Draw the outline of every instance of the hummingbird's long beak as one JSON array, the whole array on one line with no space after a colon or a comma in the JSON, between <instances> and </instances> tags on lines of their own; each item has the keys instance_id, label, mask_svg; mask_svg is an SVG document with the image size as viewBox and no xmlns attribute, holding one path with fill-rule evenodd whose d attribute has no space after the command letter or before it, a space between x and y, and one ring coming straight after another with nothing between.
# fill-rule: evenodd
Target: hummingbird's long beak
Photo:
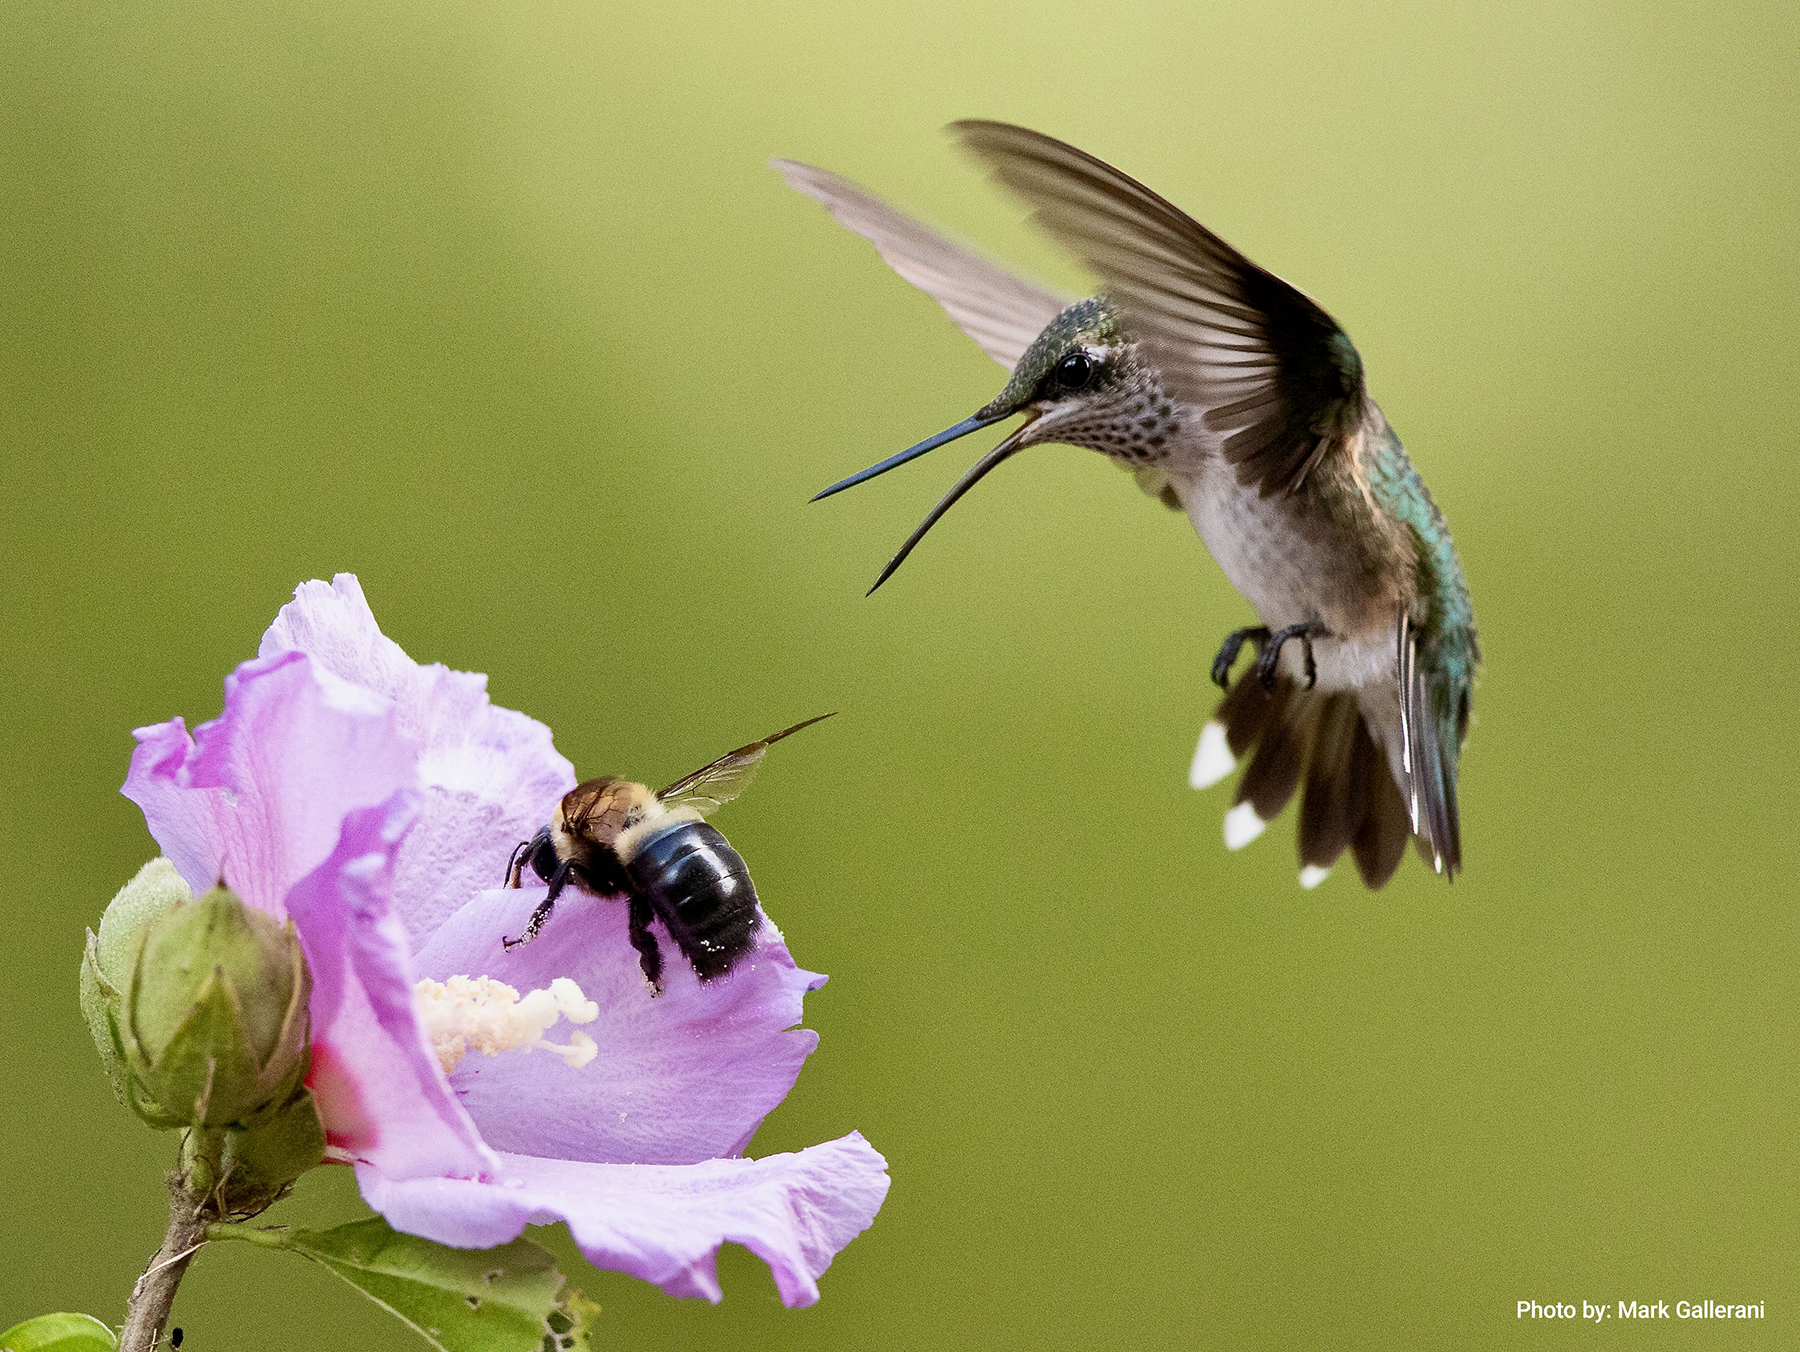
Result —
<instances>
[{"instance_id":1,"label":"hummingbird's long beak","mask_svg":"<svg viewBox=\"0 0 1800 1352\"><path fill-rule=\"evenodd\" d=\"M816 495L811 501L817 501L868 480L950 442L1009 417L1010 413L985 415L978 413L931 437L883 461L838 482Z\"/></svg>"},{"instance_id":2,"label":"hummingbird's long beak","mask_svg":"<svg viewBox=\"0 0 1800 1352\"><path fill-rule=\"evenodd\" d=\"M998 465L1023 448L1022 439L1034 421L1034 417L1017 429L978 461L952 488L932 510L886 566L866 595L870 595L889 579L933 525L977 482ZM998 419L991 418L984 421L972 418L941 435L947 441L952 433L957 435ZM924 444L925 449L942 442L935 438L933 443ZM864 473L879 472L884 464ZM906 455L923 452L918 447Z\"/></svg>"}]
</instances>

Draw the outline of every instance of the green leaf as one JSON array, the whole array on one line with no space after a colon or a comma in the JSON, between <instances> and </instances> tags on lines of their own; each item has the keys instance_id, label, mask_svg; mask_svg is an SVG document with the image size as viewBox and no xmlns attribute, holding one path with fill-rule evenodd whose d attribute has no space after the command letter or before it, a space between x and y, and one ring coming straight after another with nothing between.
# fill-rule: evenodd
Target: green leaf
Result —
<instances>
[{"instance_id":1,"label":"green leaf","mask_svg":"<svg viewBox=\"0 0 1800 1352\"><path fill-rule=\"evenodd\" d=\"M322 1231L270 1229L252 1230L230 1225L209 1226L210 1238L239 1238L303 1255L329 1269L410 1325L444 1352L588 1352L590 1326L599 1308L574 1291L559 1299L564 1280L549 1253L524 1238L487 1250L456 1249L394 1231L379 1216Z\"/></svg>"},{"instance_id":2,"label":"green leaf","mask_svg":"<svg viewBox=\"0 0 1800 1352\"><path fill-rule=\"evenodd\" d=\"M578 1289L571 1289L558 1303L546 1322L547 1333L542 1343L542 1352L592 1352L590 1338L601 1310L600 1305L584 1297Z\"/></svg>"},{"instance_id":3,"label":"green leaf","mask_svg":"<svg viewBox=\"0 0 1800 1352\"><path fill-rule=\"evenodd\" d=\"M52 1313L24 1321L0 1334L0 1348L7 1352L115 1352L118 1340L111 1328L92 1316L70 1313Z\"/></svg>"}]
</instances>

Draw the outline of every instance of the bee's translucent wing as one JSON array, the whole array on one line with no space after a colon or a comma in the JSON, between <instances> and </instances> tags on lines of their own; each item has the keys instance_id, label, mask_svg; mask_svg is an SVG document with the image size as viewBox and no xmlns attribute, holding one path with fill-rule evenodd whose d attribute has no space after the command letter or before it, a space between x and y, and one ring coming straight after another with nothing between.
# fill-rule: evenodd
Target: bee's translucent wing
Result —
<instances>
[{"instance_id":1,"label":"bee's translucent wing","mask_svg":"<svg viewBox=\"0 0 1800 1352\"><path fill-rule=\"evenodd\" d=\"M1066 302L955 243L838 175L796 162L779 159L771 161L792 187L822 203L841 224L871 241L894 272L935 299L956 324L990 356L1010 371L1043 329L1062 312Z\"/></svg>"},{"instance_id":2,"label":"bee's translucent wing","mask_svg":"<svg viewBox=\"0 0 1800 1352\"><path fill-rule=\"evenodd\" d=\"M776 742L833 714L825 714L806 720L758 741L739 748L668 786L655 796L667 808L689 807L704 816L738 796L748 787L769 747Z\"/></svg>"}]
</instances>

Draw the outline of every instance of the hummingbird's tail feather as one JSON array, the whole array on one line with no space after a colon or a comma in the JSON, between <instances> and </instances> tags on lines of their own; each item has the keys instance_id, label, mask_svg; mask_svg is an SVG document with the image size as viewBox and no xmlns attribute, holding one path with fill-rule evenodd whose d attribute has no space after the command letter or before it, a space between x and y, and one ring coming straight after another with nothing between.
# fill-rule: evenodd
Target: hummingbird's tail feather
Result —
<instances>
[{"instance_id":1,"label":"hummingbird's tail feather","mask_svg":"<svg viewBox=\"0 0 1800 1352\"><path fill-rule=\"evenodd\" d=\"M1392 876L1402 859L1411 828L1405 801L1394 779L1386 756L1374 746L1366 721L1359 724L1357 751L1352 755L1351 779L1362 786L1362 814L1352 844L1352 853L1366 887L1380 889Z\"/></svg>"},{"instance_id":2,"label":"hummingbird's tail feather","mask_svg":"<svg viewBox=\"0 0 1800 1352\"><path fill-rule=\"evenodd\" d=\"M1231 689L1204 730L1190 773L1190 784L1197 788L1209 787L1231 773L1240 758L1254 751L1223 826L1226 846L1235 851L1257 838L1288 802L1297 787L1306 756L1305 725L1289 718L1293 708L1304 700L1304 693L1283 675L1272 688L1265 688L1252 669Z\"/></svg>"},{"instance_id":3,"label":"hummingbird's tail feather","mask_svg":"<svg viewBox=\"0 0 1800 1352\"><path fill-rule=\"evenodd\" d=\"M1353 692L1306 691L1284 674L1265 689L1252 666L1237 680L1202 733L1189 782L1199 789L1221 781L1248 755L1248 762L1225 820L1226 845L1235 850L1255 839L1303 786L1297 842L1302 885L1317 886L1348 849L1367 887L1382 888L1397 868L1412 830L1407 807L1375 730L1370 727Z\"/></svg>"},{"instance_id":4,"label":"hummingbird's tail feather","mask_svg":"<svg viewBox=\"0 0 1800 1352\"><path fill-rule=\"evenodd\" d=\"M1354 695L1341 693L1330 696L1319 712L1315 724L1298 829L1299 856L1302 867L1328 871L1354 839L1362 818L1362 798L1357 792L1356 759L1362 747L1357 741L1362 722Z\"/></svg>"}]
</instances>

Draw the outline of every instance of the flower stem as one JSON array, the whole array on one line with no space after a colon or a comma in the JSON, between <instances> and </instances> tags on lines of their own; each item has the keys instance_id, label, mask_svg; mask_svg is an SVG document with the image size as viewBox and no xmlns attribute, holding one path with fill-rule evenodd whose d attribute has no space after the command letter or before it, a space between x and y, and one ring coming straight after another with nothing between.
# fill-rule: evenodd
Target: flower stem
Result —
<instances>
[{"instance_id":1,"label":"flower stem","mask_svg":"<svg viewBox=\"0 0 1800 1352\"><path fill-rule=\"evenodd\" d=\"M195 1253L207 1240L206 1225L201 1213L205 1199L192 1193L184 1172L169 1174L170 1218L164 1241L133 1289L128 1302L127 1318L119 1344L120 1352L154 1352L169 1317L178 1286Z\"/></svg>"},{"instance_id":2,"label":"flower stem","mask_svg":"<svg viewBox=\"0 0 1800 1352\"><path fill-rule=\"evenodd\" d=\"M209 1240L240 1240L271 1249L287 1250L292 1247L287 1236L285 1227L251 1228L244 1225L215 1222L205 1227L205 1238Z\"/></svg>"}]
</instances>

